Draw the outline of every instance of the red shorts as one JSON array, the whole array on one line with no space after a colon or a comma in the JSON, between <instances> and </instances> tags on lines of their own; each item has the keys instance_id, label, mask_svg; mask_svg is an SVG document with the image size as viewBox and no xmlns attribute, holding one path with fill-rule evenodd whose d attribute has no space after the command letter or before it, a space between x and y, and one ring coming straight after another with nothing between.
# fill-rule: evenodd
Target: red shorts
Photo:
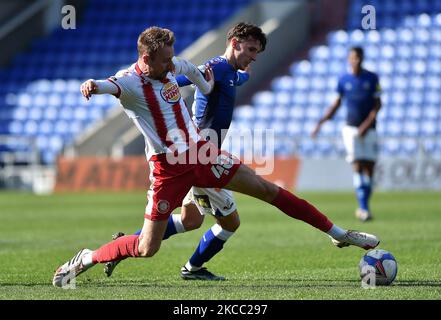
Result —
<instances>
[{"instance_id":1,"label":"red shorts","mask_svg":"<svg viewBox=\"0 0 441 320\"><path fill-rule=\"evenodd\" d=\"M204 141L200 141L193 149L189 149L185 154L178 155L181 160L186 159L185 163L171 163L166 154L162 154L155 156L149 161L150 167L150 188L147 193L147 204L145 212L145 218L152 220L166 220L175 208L180 207L184 198L192 186L207 188L222 188L226 186L232 178L240 166L240 161L227 152L220 150L211 143ZM198 154L202 153L208 157L201 161L198 156L196 161L188 161L190 156L195 150Z\"/></svg>"}]
</instances>

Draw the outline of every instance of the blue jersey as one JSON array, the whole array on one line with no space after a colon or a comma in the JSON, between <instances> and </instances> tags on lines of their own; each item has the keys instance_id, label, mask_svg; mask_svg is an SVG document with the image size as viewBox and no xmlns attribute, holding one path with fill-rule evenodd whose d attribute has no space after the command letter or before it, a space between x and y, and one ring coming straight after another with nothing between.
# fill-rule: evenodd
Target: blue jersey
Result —
<instances>
[{"instance_id":1,"label":"blue jersey","mask_svg":"<svg viewBox=\"0 0 441 320\"><path fill-rule=\"evenodd\" d=\"M361 73L358 76L351 73L344 74L339 80L337 90L340 96L345 100L347 112L346 121L348 125L358 127L367 117L374 107L375 98L379 97L381 91L378 77L375 73L362 69ZM372 126L375 129L375 120Z\"/></svg>"},{"instance_id":2,"label":"blue jersey","mask_svg":"<svg viewBox=\"0 0 441 320\"><path fill-rule=\"evenodd\" d=\"M229 64L226 58L222 56L218 56L206 62L205 65L209 64L213 70L215 83L213 90L209 95L204 95L196 87L195 98L193 105L193 116L197 126L201 129L211 129L217 132L218 139L218 146L220 149L224 136L220 135L223 129L225 134L229 128L232 120L234 106L236 93L236 86L240 86L249 79L249 74L245 72L235 70L231 64ZM183 86L192 84L183 74L176 77L179 86Z\"/></svg>"}]
</instances>

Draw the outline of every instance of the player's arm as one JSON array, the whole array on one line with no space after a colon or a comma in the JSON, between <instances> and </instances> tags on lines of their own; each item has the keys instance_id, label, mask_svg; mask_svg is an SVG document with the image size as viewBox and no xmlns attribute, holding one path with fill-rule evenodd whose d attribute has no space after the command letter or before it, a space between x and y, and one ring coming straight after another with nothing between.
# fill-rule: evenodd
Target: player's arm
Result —
<instances>
[{"instance_id":1,"label":"player's arm","mask_svg":"<svg viewBox=\"0 0 441 320\"><path fill-rule=\"evenodd\" d=\"M378 77L379 76L375 75L375 84L373 94L374 101L374 105L371 111L366 118L360 125L358 129L359 136L364 136L368 130L372 126L376 119L378 113L381 107L381 101L380 97L381 93L381 88Z\"/></svg>"},{"instance_id":2,"label":"player's arm","mask_svg":"<svg viewBox=\"0 0 441 320\"><path fill-rule=\"evenodd\" d=\"M320 119L312 133L312 137L315 138L320 130L322 124L328 120L332 119L335 114L341 105L342 97L339 95L334 102L328 109L323 117Z\"/></svg>"},{"instance_id":3,"label":"player's arm","mask_svg":"<svg viewBox=\"0 0 441 320\"><path fill-rule=\"evenodd\" d=\"M246 71L239 70L236 73L236 84L237 86L241 86L244 83L249 80L250 75L247 69Z\"/></svg>"},{"instance_id":4,"label":"player's arm","mask_svg":"<svg viewBox=\"0 0 441 320\"><path fill-rule=\"evenodd\" d=\"M184 87L189 85L193 85L193 84L186 76L181 74L176 76L176 80L178 84L179 87ZM205 76L205 72L206 66L202 65L201 64L198 68L202 75Z\"/></svg>"},{"instance_id":5,"label":"player's arm","mask_svg":"<svg viewBox=\"0 0 441 320\"><path fill-rule=\"evenodd\" d=\"M90 79L81 84L80 89L81 92L84 97L88 100L94 94L110 94L114 95L118 97L120 93L121 92L120 87L110 80L98 80Z\"/></svg>"},{"instance_id":6,"label":"player's arm","mask_svg":"<svg viewBox=\"0 0 441 320\"><path fill-rule=\"evenodd\" d=\"M359 134L360 136L364 136L368 130L372 125L374 122L381 107L381 100L379 97L375 97L374 102L374 106L373 108L366 118L360 125L358 129Z\"/></svg>"},{"instance_id":7,"label":"player's arm","mask_svg":"<svg viewBox=\"0 0 441 320\"><path fill-rule=\"evenodd\" d=\"M184 87L193 84L185 75L178 75L176 76L176 80L177 82L179 87Z\"/></svg>"},{"instance_id":8,"label":"player's arm","mask_svg":"<svg viewBox=\"0 0 441 320\"><path fill-rule=\"evenodd\" d=\"M214 77L212 69L208 66L205 70L205 78L197 67L190 62L184 59L180 58L174 57L173 62L175 66L175 74L182 74L186 76L191 82L197 86L202 93L206 95L210 93L214 85Z\"/></svg>"}]
</instances>

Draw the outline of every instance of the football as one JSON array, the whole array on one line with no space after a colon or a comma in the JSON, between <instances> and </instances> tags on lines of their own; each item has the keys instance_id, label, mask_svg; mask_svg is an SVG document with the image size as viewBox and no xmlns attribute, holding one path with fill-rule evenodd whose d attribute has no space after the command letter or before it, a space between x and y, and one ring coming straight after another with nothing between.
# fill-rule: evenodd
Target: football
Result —
<instances>
[{"instance_id":1,"label":"football","mask_svg":"<svg viewBox=\"0 0 441 320\"><path fill-rule=\"evenodd\" d=\"M362 257L359 264L359 268L360 276L362 280L362 284L372 287L378 285L389 285L393 282L396 277L397 273L397 263L395 257L389 252L385 250L379 249L368 251L363 257Z\"/></svg>"}]
</instances>

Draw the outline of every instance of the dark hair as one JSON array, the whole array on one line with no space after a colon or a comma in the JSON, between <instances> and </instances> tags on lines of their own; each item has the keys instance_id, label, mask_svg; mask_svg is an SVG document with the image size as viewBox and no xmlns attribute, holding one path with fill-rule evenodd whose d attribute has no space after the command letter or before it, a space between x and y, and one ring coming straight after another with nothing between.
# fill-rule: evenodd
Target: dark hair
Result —
<instances>
[{"instance_id":1,"label":"dark hair","mask_svg":"<svg viewBox=\"0 0 441 320\"><path fill-rule=\"evenodd\" d=\"M364 52L363 48L359 47L353 47L349 50L355 52L360 59L361 60L363 60L364 56Z\"/></svg>"},{"instance_id":2,"label":"dark hair","mask_svg":"<svg viewBox=\"0 0 441 320\"><path fill-rule=\"evenodd\" d=\"M139 35L137 43L138 52L139 56L145 53L151 55L157 52L157 51L165 46L172 46L175 40L173 32L168 29L153 26L146 29Z\"/></svg>"},{"instance_id":3,"label":"dark hair","mask_svg":"<svg viewBox=\"0 0 441 320\"><path fill-rule=\"evenodd\" d=\"M260 52L264 51L266 46L267 39L265 33L263 33L262 29L255 25L243 22L240 22L230 29L227 34L227 46L232 38L237 38L241 40L247 40L251 38L260 42L261 46Z\"/></svg>"}]
</instances>

